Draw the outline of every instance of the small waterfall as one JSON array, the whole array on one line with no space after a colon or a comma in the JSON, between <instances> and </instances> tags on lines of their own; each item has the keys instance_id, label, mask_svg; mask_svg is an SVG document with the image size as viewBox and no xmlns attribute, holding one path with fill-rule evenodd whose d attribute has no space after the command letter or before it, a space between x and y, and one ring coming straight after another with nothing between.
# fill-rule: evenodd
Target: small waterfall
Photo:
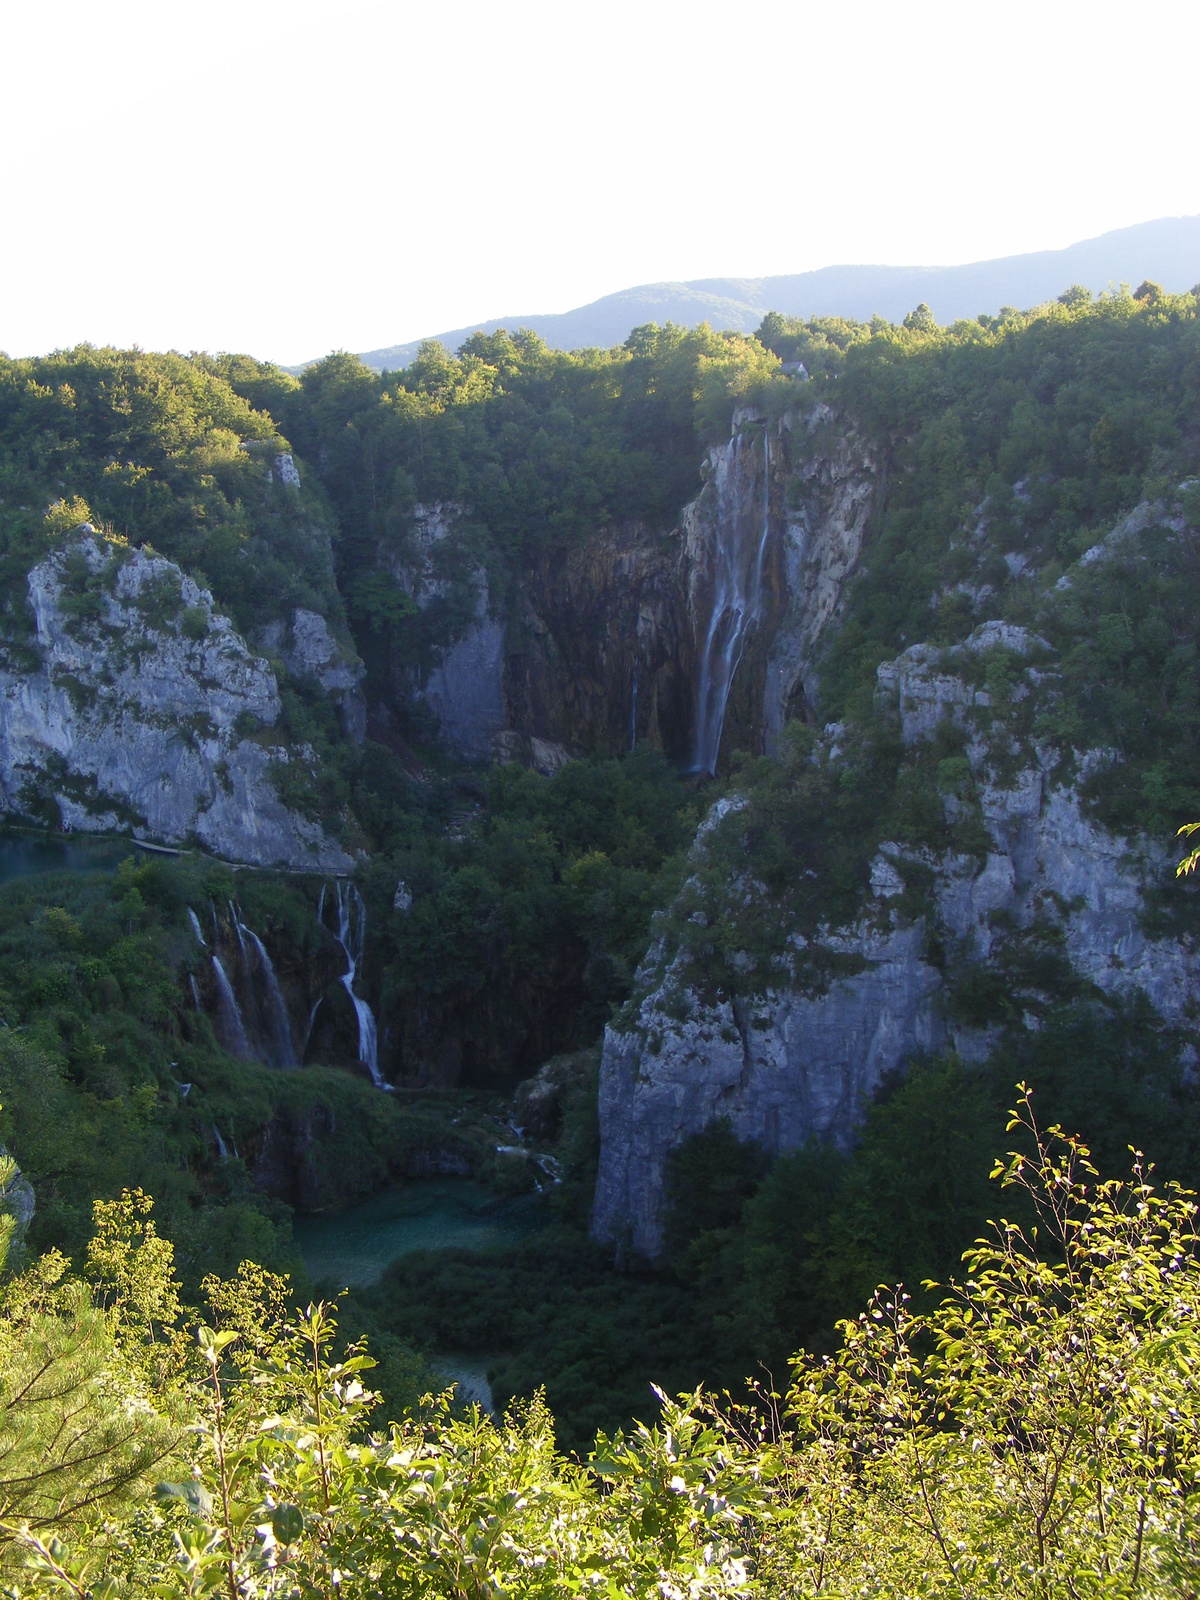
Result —
<instances>
[{"instance_id":1,"label":"small waterfall","mask_svg":"<svg viewBox=\"0 0 1200 1600\"><path fill-rule=\"evenodd\" d=\"M365 946L366 907L357 888L351 881L339 880L336 885L336 904L338 924L335 936L346 958L347 970L340 980L354 1006L358 1024L358 1060L367 1067L375 1087L388 1090L390 1086L379 1072L376 1021L368 1003L356 995L353 986L359 972ZM318 911L324 910L324 887Z\"/></svg>"},{"instance_id":2,"label":"small waterfall","mask_svg":"<svg viewBox=\"0 0 1200 1600\"><path fill-rule=\"evenodd\" d=\"M246 955L246 949L243 934L243 929L238 910L234 902L231 900L227 902L231 920L238 942L241 954L244 962Z\"/></svg>"},{"instance_id":3,"label":"small waterfall","mask_svg":"<svg viewBox=\"0 0 1200 1600\"><path fill-rule=\"evenodd\" d=\"M198 917L194 910L189 906L186 910L197 940L202 947L208 949L207 942L203 935Z\"/></svg>"},{"instance_id":4,"label":"small waterfall","mask_svg":"<svg viewBox=\"0 0 1200 1600\"><path fill-rule=\"evenodd\" d=\"M322 1003L323 997L319 995L310 1012L302 1050L306 1051L311 1038L316 1016L319 1009Z\"/></svg>"},{"instance_id":5,"label":"small waterfall","mask_svg":"<svg viewBox=\"0 0 1200 1600\"><path fill-rule=\"evenodd\" d=\"M699 773L715 773L730 689L740 661L748 632L760 621L763 607L763 575L770 528L769 506L770 460L768 429L763 430L763 486L761 515L747 515L738 502L737 489L743 446L750 441L741 432L735 435L714 476L716 501L713 602L698 675L696 737L692 770Z\"/></svg>"},{"instance_id":6,"label":"small waterfall","mask_svg":"<svg viewBox=\"0 0 1200 1600\"><path fill-rule=\"evenodd\" d=\"M267 1006L274 1046L275 1059L273 1065L289 1068L297 1066L290 1024L286 1006L271 959L259 936L243 924L238 924L240 937L244 935L251 943L258 957L259 969L264 981L267 997Z\"/></svg>"},{"instance_id":7,"label":"small waterfall","mask_svg":"<svg viewBox=\"0 0 1200 1600\"><path fill-rule=\"evenodd\" d=\"M217 984L223 1043L230 1053L244 1060L253 1059L253 1053L247 1035L241 1011L232 985L219 957L214 953L211 958Z\"/></svg>"},{"instance_id":8,"label":"small waterfall","mask_svg":"<svg viewBox=\"0 0 1200 1600\"><path fill-rule=\"evenodd\" d=\"M196 981L194 974L189 973L189 980L191 992L195 1008L199 1012L203 1009Z\"/></svg>"},{"instance_id":9,"label":"small waterfall","mask_svg":"<svg viewBox=\"0 0 1200 1600\"><path fill-rule=\"evenodd\" d=\"M213 1123L213 1132L217 1146L218 1156L221 1161L228 1160L231 1156L236 1159L240 1159L240 1155L237 1149L235 1141L231 1138L229 1146L225 1142L217 1125Z\"/></svg>"}]
</instances>

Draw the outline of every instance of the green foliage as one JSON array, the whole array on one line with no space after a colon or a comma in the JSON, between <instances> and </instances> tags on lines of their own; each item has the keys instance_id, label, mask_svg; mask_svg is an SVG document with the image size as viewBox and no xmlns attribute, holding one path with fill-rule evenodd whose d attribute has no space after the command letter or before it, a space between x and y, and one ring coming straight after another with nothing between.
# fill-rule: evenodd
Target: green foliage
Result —
<instances>
[{"instance_id":1,"label":"green foliage","mask_svg":"<svg viewBox=\"0 0 1200 1600\"><path fill-rule=\"evenodd\" d=\"M559 1051L587 1046L630 989L654 913L678 880L681 854L695 827L695 812L685 787L661 756L647 750L624 758L572 762L550 780L514 766L493 769L470 811L440 815L435 796L426 796L426 814L395 819L409 834L403 845L363 874L382 968L382 1020L405 1039L405 1051L418 1059L435 1027L457 1039L475 1082L510 1080ZM390 905L399 879L414 896L409 910L396 914ZM413 1019L435 1019L419 1034Z\"/></svg>"},{"instance_id":2,"label":"green foliage","mask_svg":"<svg viewBox=\"0 0 1200 1600\"><path fill-rule=\"evenodd\" d=\"M375 1364L360 1343L339 1352L335 1308L321 1303L289 1316L284 1282L246 1262L232 1281L207 1281L213 1323L176 1316L154 1340L168 1354L157 1401L186 1422L186 1430L166 1431L138 1383L139 1367L120 1358L125 1308L163 1310L173 1297L169 1254L158 1251L137 1197L123 1197L96 1252L133 1285L106 1313L92 1307L81 1283L68 1282L47 1307L43 1283L61 1272L61 1260L17 1282L0 1308L0 1395L9 1396L43 1346L29 1337L29 1306L59 1340L51 1364L59 1405L25 1385L0 1408L0 1439L23 1424L21 1466L38 1446L46 1485L31 1496L20 1478L0 1474L0 1555L11 1596L58 1593L85 1600L126 1596L290 1596L300 1593L434 1597L617 1595L646 1600L681 1591L698 1598L745 1590L745 1573L737 1547L743 1519L762 1499L754 1475L732 1459L724 1435L690 1409L665 1401L663 1426L600 1439L587 1467L557 1454L550 1415L540 1397L495 1423L475 1409L455 1415L443 1395L382 1430L367 1431L378 1398L362 1381ZM133 1406L113 1406L110 1385L123 1377ZM64 1343L73 1311L85 1321L72 1346ZM100 1397L109 1400L106 1429L94 1415ZM150 1496L147 1472L154 1466L164 1474ZM41 1509L57 1491L62 1501L55 1513Z\"/></svg>"},{"instance_id":3,"label":"green foliage","mask_svg":"<svg viewBox=\"0 0 1200 1600\"><path fill-rule=\"evenodd\" d=\"M1200 1415L1196 1386L1196 1301L1200 1286L1194 1200L1173 1187L1156 1193L1139 1165L1131 1182L1095 1183L1086 1146L1039 1132L1025 1103L1016 1122L1033 1147L996 1167L1037 1225L1003 1224L965 1255L966 1274L927 1315L915 1314L904 1295L882 1290L859 1320L844 1324L845 1346L830 1360L799 1363L779 1441L780 1518L758 1544L767 1593L842 1595L1166 1596L1194 1593L1200 1572L1195 1536L1194 1476L1200 1459Z\"/></svg>"},{"instance_id":4,"label":"green foliage","mask_svg":"<svg viewBox=\"0 0 1200 1600\"><path fill-rule=\"evenodd\" d=\"M25 633L23 574L43 553L47 533L52 537L87 521L153 547L211 585L220 603L246 629L303 604L337 620L341 613L331 565L328 512L307 490L298 497L273 487L267 472L271 456L288 447L262 403L279 406L296 383L252 375L244 358L206 359L86 346L40 358L0 361L0 592L8 608L10 632ZM250 404L228 382L233 374L255 398Z\"/></svg>"}]
</instances>

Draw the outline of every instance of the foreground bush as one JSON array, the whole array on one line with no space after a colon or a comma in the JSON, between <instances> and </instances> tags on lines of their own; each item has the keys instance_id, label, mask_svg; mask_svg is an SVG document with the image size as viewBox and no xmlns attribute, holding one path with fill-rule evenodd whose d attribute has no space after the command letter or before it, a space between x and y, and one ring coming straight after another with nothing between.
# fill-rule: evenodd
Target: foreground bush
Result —
<instances>
[{"instance_id":1,"label":"foreground bush","mask_svg":"<svg viewBox=\"0 0 1200 1600\"><path fill-rule=\"evenodd\" d=\"M586 1466L556 1450L547 1408L537 1398L499 1422L440 1400L376 1432L365 1348L339 1351L330 1307L286 1315L287 1283L247 1262L233 1281L207 1280L208 1320L190 1329L174 1292L170 1246L156 1236L143 1196L99 1205L86 1288L46 1260L8 1286L0 1331L0 1508L8 1595L250 1597L369 1596L465 1600L574 1595L680 1600L727 1594L803 1597L1160 1597L1200 1595L1200 1340L1196 1205L1183 1190L1153 1190L1139 1164L1131 1181L1099 1183L1080 1142L1038 1130L1026 1097L1016 1118L1037 1153L996 1167L1030 1224L1002 1223L966 1256L967 1273L927 1316L915 1316L901 1291L881 1291L828 1360L800 1359L786 1400L762 1392L753 1405L665 1401L663 1426L597 1442Z\"/></svg>"}]
</instances>

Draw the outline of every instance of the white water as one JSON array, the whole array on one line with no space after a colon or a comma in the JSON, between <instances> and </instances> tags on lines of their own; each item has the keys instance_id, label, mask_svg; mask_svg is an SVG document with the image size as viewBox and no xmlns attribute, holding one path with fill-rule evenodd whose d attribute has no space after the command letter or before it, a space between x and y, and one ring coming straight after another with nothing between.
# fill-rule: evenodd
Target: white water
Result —
<instances>
[{"instance_id":1,"label":"white water","mask_svg":"<svg viewBox=\"0 0 1200 1600\"><path fill-rule=\"evenodd\" d=\"M716 499L713 602L706 637L699 664L695 745L692 770L701 773L715 773L731 685L741 660L748 631L760 622L763 608L763 574L770 528L769 507L769 436L763 428L763 485L760 511L738 505L741 457L752 442L741 432L733 437L730 450L721 460L714 477Z\"/></svg>"},{"instance_id":2,"label":"white water","mask_svg":"<svg viewBox=\"0 0 1200 1600\"><path fill-rule=\"evenodd\" d=\"M354 984L359 972L365 946L366 907L355 885L345 880L336 882L336 904L338 924L335 936L346 958L347 970L340 980L354 1006L358 1024L358 1059L367 1069L375 1086L381 1089L391 1089L379 1071L376 1021L368 1003L354 993ZM324 911L324 893L323 889L319 911Z\"/></svg>"},{"instance_id":3,"label":"white water","mask_svg":"<svg viewBox=\"0 0 1200 1600\"><path fill-rule=\"evenodd\" d=\"M234 1055L242 1059L253 1059L253 1052L250 1046L240 1008L230 980L218 956L214 954L211 958L217 985L221 1023L225 1046Z\"/></svg>"},{"instance_id":4,"label":"white water","mask_svg":"<svg viewBox=\"0 0 1200 1600\"><path fill-rule=\"evenodd\" d=\"M187 910L190 921L196 937L198 941L203 948L207 948L207 942L204 937L201 928L199 920L194 910L189 906Z\"/></svg>"},{"instance_id":5,"label":"white water","mask_svg":"<svg viewBox=\"0 0 1200 1600\"><path fill-rule=\"evenodd\" d=\"M276 1059L272 1064L289 1069L297 1065L291 1030L291 1025L286 1006L270 956L258 935L246 925L238 923L239 938L244 936L250 940L257 954L266 989L269 1015Z\"/></svg>"},{"instance_id":6,"label":"white water","mask_svg":"<svg viewBox=\"0 0 1200 1600\"><path fill-rule=\"evenodd\" d=\"M197 1011L202 1011L202 1005L194 974L189 973L189 979L194 1006Z\"/></svg>"}]
</instances>

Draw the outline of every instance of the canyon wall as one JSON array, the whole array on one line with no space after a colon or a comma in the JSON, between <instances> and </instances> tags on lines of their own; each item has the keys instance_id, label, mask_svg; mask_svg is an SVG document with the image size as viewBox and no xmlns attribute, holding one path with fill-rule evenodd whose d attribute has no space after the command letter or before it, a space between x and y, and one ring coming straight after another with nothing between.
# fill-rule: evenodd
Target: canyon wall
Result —
<instances>
[{"instance_id":1,"label":"canyon wall","mask_svg":"<svg viewBox=\"0 0 1200 1600\"><path fill-rule=\"evenodd\" d=\"M1115 1001L1143 999L1177 1036L1183 1064L1197 1060L1192 998L1200 975L1200 949L1185 929L1156 935L1147 914L1150 896L1172 879L1174 856L1161 844L1111 835L1086 814L1081 791L1098 764L1114 758L1113 751L1063 752L1031 738L1015 740L980 681L979 662L1004 658L1015 704L1048 705L1058 693L1053 653L1043 639L1009 623L989 622L952 650L916 645L878 670L878 704L910 749L929 743L947 721L961 727L986 840L975 852L937 852L885 841L878 847L857 920L821 930L818 943L856 969L821 984L779 985L754 995L717 1002L705 999L683 952L660 939L645 958L634 1015L606 1031L600 1086L601 1157L593 1214L593 1233L622 1250L653 1259L661 1252L664 1185L671 1151L717 1118L728 1118L736 1136L775 1153L814 1139L851 1144L865 1103L884 1077L918 1055L951 1046L970 1062L986 1061L1005 1026L1038 1031L1049 1000L1036 981L1015 974L1037 970L1037 961L1005 966L1005 955L1020 946L1059 965L1080 994ZM963 986L984 971L1005 984L1004 1004L974 1015ZM739 827L740 804L725 802L697 837L697 861L715 827ZM840 725L827 728L814 758L837 762ZM749 876L729 892L754 898L764 893ZM962 802L949 792L940 801L950 815Z\"/></svg>"},{"instance_id":2,"label":"canyon wall","mask_svg":"<svg viewBox=\"0 0 1200 1600\"><path fill-rule=\"evenodd\" d=\"M771 419L750 407L736 412L729 440L709 448L702 468L703 488L672 528L658 533L639 524L610 525L578 545L560 545L534 556L506 599L492 593L484 566L460 558L458 624L423 673L408 665L393 672L396 694L412 694L433 714L444 745L465 760L516 759L551 772L570 754L619 752L648 745L683 767L714 769L736 748L767 751L789 718L815 714L818 645L839 609L885 483L880 455L825 405ZM460 507L418 507L405 556L381 557L395 582L423 612L448 601L453 581L445 575L465 517Z\"/></svg>"}]
</instances>

